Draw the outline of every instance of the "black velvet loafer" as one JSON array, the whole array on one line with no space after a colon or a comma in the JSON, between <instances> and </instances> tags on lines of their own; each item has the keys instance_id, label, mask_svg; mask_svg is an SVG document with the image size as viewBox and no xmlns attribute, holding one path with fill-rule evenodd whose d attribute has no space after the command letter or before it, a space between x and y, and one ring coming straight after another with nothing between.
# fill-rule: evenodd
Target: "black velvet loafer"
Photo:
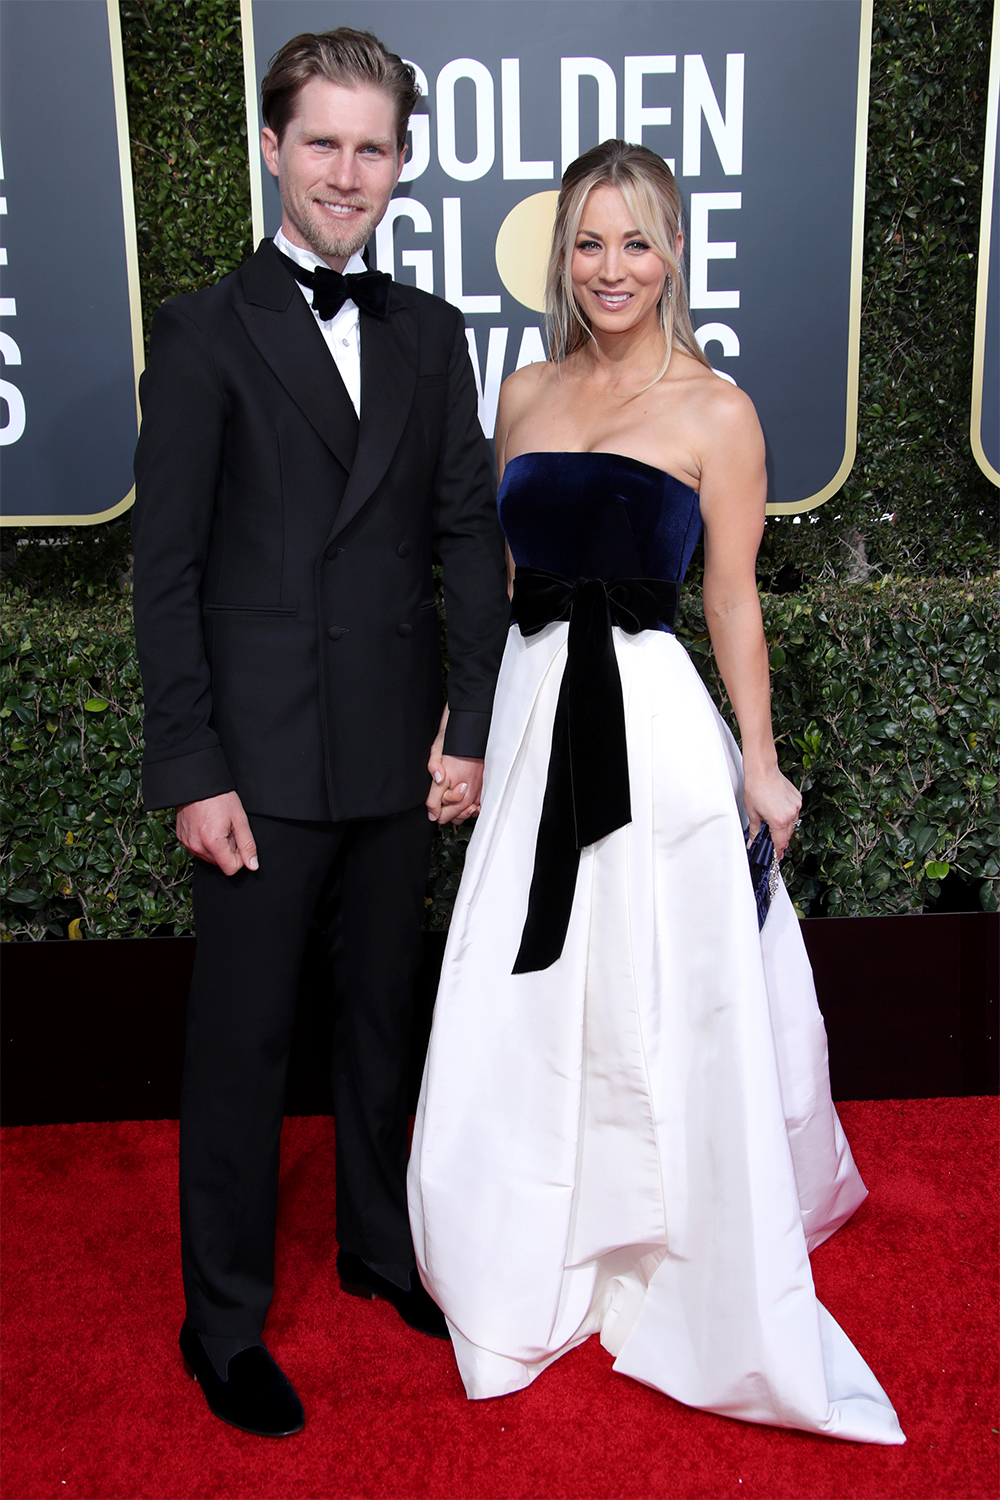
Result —
<instances>
[{"instance_id":1,"label":"black velvet loafer","mask_svg":"<svg viewBox=\"0 0 1000 1500\"><path fill-rule=\"evenodd\" d=\"M337 1257L337 1270L342 1290L351 1295L371 1299L377 1296L390 1302L407 1325L430 1336L445 1339L449 1337L444 1315L422 1285L415 1270L411 1272L411 1289L404 1290L371 1269L359 1256L339 1249Z\"/></svg>"},{"instance_id":2,"label":"black velvet loafer","mask_svg":"<svg viewBox=\"0 0 1000 1500\"><path fill-rule=\"evenodd\" d=\"M226 1380L220 1378L198 1335L185 1321L180 1334L180 1346L186 1370L200 1386L210 1409L216 1417L246 1432L263 1437L282 1437L294 1434L304 1427L305 1418L301 1402L286 1376L261 1344L249 1347L232 1356L228 1363Z\"/></svg>"}]
</instances>

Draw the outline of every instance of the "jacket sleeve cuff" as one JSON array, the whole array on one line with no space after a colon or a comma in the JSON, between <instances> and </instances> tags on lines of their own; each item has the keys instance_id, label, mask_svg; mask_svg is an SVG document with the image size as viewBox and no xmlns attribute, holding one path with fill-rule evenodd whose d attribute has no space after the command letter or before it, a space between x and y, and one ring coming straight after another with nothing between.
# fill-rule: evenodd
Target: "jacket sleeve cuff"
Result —
<instances>
[{"instance_id":1,"label":"jacket sleeve cuff","mask_svg":"<svg viewBox=\"0 0 1000 1500\"><path fill-rule=\"evenodd\" d=\"M168 759L143 764L142 773L143 805L147 811L178 806L186 803L205 799L234 790L235 784L221 746L217 745Z\"/></svg>"},{"instance_id":2,"label":"jacket sleeve cuff","mask_svg":"<svg viewBox=\"0 0 1000 1500\"><path fill-rule=\"evenodd\" d=\"M450 712L445 734L443 753L461 758L484 758L492 715L486 713L460 710Z\"/></svg>"}]
</instances>

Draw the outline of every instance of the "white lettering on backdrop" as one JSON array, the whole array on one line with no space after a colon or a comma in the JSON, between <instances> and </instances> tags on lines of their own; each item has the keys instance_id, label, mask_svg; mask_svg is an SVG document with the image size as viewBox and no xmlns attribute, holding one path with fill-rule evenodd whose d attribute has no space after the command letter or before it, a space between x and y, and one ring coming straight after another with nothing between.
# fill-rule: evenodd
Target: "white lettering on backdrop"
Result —
<instances>
[{"instance_id":1,"label":"white lettering on backdrop","mask_svg":"<svg viewBox=\"0 0 1000 1500\"><path fill-rule=\"evenodd\" d=\"M472 181L484 177L493 165L495 157L495 111L493 78L488 68L481 62L465 57L447 63L438 76L436 88L436 111L439 164L448 175L458 181ZM473 158L467 162L458 157L456 145L456 86L460 79L470 81L474 87L476 127L475 131L476 149Z\"/></svg>"},{"instance_id":2,"label":"white lettering on backdrop","mask_svg":"<svg viewBox=\"0 0 1000 1500\"><path fill-rule=\"evenodd\" d=\"M5 379L0 379L0 400L7 406L7 420L0 428L0 445L9 445L16 442L23 435L26 424L26 411L22 393L13 383ZM0 333L0 355L5 366L19 366L21 362L21 353L16 341L8 333ZM16 298L0 297L0 316L16 317ZM0 215L7 215L6 196L0 196ZM0 248L0 266L7 266L7 253L5 248ZM0 181L4 178L2 147L0 145Z\"/></svg>"},{"instance_id":3,"label":"white lettering on backdrop","mask_svg":"<svg viewBox=\"0 0 1000 1500\"><path fill-rule=\"evenodd\" d=\"M618 78L610 62L597 56L560 58L559 155L562 169L581 152L581 106L596 116L598 141L619 135L647 146L652 131L656 150L674 133L677 154L664 157L671 169L681 162L680 181L701 177L706 136L726 177L742 175L744 120L744 53L727 53L722 105L702 54L685 55L680 73L675 54L630 55L622 58L622 112L618 104ZM445 63L434 82L434 131L428 114L418 110L410 120L409 154L400 180L414 184L429 168L433 148L442 172L457 183L475 182L499 167L505 181L554 182L554 159L523 159L521 59L503 58L498 84L486 63L464 56ZM443 295L466 315L499 315L502 297L467 290L462 244L462 197L442 197L440 216L442 267L437 275L433 250L404 244L409 235L428 235L435 226L431 208L414 196L395 198L376 234L375 255L378 268L395 275L397 263L412 270L415 284L428 292L443 287ZM737 259L737 239L710 239L710 214L740 211L741 192L691 192L688 237L692 311L740 307L739 288L710 286L710 262ZM510 329L497 326L467 332L485 432L492 436ZM716 342L726 358L739 357L739 337L728 325L713 322L698 331L703 344ZM516 368L545 357L540 328L525 327L518 351ZM658 77L660 92L674 90L674 103L646 104L647 80ZM426 72L414 63L423 96L430 94ZM485 334L485 368L480 345ZM500 162L496 150L499 128Z\"/></svg>"}]
</instances>

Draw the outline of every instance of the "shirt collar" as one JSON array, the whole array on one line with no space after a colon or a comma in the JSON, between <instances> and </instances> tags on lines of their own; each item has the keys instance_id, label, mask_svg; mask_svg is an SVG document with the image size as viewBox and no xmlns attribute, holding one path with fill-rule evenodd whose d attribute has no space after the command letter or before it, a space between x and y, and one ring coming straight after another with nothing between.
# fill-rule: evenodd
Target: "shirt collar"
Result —
<instances>
[{"instance_id":1,"label":"shirt collar","mask_svg":"<svg viewBox=\"0 0 1000 1500\"><path fill-rule=\"evenodd\" d=\"M312 270L318 266L325 266L326 262L321 257L310 250L293 245L283 234L280 227L272 240L278 250L293 260L304 269ZM344 269L344 275L364 273L367 269L360 252L355 252L350 258Z\"/></svg>"}]
</instances>

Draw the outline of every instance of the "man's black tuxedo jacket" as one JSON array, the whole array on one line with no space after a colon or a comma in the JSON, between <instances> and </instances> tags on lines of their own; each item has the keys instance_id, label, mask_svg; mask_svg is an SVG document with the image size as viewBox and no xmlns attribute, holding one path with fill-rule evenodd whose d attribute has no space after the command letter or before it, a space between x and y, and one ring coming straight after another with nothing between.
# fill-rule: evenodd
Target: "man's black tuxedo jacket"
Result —
<instances>
[{"instance_id":1,"label":"man's black tuxedo jacket","mask_svg":"<svg viewBox=\"0 0 1000 1500\"><path fill-rule=\"evenodd\" d=\"M154 318L149 362L141 382L143 421L135 460L134 559L135 622L145 695L144 801L147 808L172 806L236 789L249 812L316 821L387 815L420 804L428 786L426 762L443 701L432 557L443 561L448 630L450 721L445 749L455 755L483 755L509 611L491 476L462 319L449 304L409 286L394 285L387 319L361 314L361 424L311 310L269 241L250 260L216 286L169 301Z\"/></svg>"}]
</instances>

